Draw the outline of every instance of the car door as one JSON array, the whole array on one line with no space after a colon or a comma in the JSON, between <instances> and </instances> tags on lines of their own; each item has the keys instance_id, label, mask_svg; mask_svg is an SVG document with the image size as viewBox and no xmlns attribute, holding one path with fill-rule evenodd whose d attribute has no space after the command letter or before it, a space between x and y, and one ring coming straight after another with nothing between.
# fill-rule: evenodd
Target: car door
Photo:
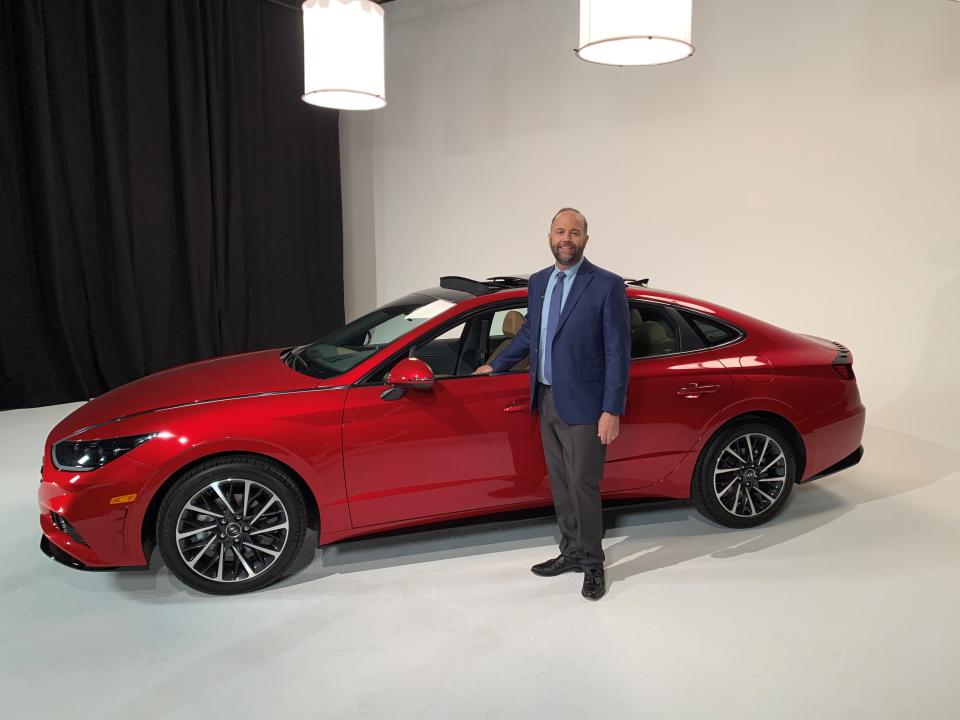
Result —
<instances>
[{"instance_id":1,"label":"car door","mask_svg":"<svg viewBox=\"0 0 960 720\"><path fill-rule=\"evenodd\" d=\"M733 387L732 377L719 359L729 354L722 350L712 350L677 312L664 304L630 300L632 356L625 413L621 418L619 437L608 449L602 493L619 494L653 485L668 475L693 446L709 420L725 407Z\"/></svg>"},{"instance_id":2,"label":"car door","mask_svg":"<svg viewBox=\"0 0 960 720\"><path fill-rule=\"evenodd\" d=\"M397 400L380 399L386 387L381 376L348 390L343 419L343 459L352 523L360 527L550 502L537 417L529 414L529 377L526 369L515 367L513 371L494 375L472 375L473 370L485 361L507 338L497 331L509 309L525 313L525 306L492 309L462 321L417 344L416 357L450 359L450 339L456 337L456 363L452 373L438 373L430 391L408 390Z\"/></svg>"}]
</instances>

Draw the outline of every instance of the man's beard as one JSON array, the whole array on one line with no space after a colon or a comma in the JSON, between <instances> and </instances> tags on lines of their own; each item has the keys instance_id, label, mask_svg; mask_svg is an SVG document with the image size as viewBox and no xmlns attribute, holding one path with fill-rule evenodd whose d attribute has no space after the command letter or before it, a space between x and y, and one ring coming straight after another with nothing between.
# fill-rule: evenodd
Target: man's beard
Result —
<instances>
[{"instance_id":1,"label":"man's beard","mask_svg":"<svg viewBox=\"0 0 960 720\"><path fill-rule=\"evenodd\" d=\"M579 262L583 255L584 248L575 246L572 246L573 253L570 259L567 261L562 260L560 255L561 247L559 246L551 246L551 249L557 263L564 265L571 266Z\"/></svg>"}]
</instances>

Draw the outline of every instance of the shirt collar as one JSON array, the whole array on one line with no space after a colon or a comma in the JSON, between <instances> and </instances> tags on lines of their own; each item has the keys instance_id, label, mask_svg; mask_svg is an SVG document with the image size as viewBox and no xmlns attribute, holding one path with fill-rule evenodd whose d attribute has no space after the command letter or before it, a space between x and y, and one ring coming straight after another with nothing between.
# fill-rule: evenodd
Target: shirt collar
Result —
<instances>
[{"instance_id":1,"label":"shirt collar","mask_svg":"<svg viewBox=\"0 0 960 720\"><path fill-rule=\"evenodd\" d=\"M565 272L565 279L572 280L577 273L585 258L581 255L581 259L577 263L566 270L562 271L554 265L553 272L550 279L554 279L560 272Z\"/></svg>"}]
</instances>

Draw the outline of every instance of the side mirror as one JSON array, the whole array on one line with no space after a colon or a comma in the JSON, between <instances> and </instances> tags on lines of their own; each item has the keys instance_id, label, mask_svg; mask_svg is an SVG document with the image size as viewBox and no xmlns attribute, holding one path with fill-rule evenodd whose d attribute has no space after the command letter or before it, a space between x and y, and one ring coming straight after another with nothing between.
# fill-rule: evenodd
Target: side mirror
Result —
<instances>
[{"instance_id":1,"label":"side mirror","mask_svg":"<svg viewBox=\"0 0 960 720\"><path fill-rule=\"evenodd\" d=\"M431 390L434 380L434 375L429 365L422 360L415 358L405 358L396 364L386 377L386 383L395 388L417 390Z\"/></svg>"}]
</instances>

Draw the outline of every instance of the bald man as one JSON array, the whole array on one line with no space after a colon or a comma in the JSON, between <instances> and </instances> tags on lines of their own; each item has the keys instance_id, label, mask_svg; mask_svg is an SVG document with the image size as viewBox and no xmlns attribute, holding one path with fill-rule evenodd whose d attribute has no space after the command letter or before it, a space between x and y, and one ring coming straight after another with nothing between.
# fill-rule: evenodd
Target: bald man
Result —
<instances>
[{"instance_id":1,"label":"bald man","mask_svg":"<svg viewBox=\"0 0 960 720\"><path fill-rule=\"evenodd\" d=\"M624 412L630 356L630 327L625 285L622 277L592 264L583 254L589 238L587 218L575 208L562 208L552 219L547 242L555 263L533 274L528 281L528 311L523 325L510 345L489 364L479 367L474 374L507 371L529 354L531 381L531 412L539 411L542 442L561 538L560 555L530 568L538 576L552 576L571 571L584 572L582 596L596 601L606 593L601 541L603 533L600 487L607 447L619 435L619 418Z\"/></svg>"}]
</instances>

